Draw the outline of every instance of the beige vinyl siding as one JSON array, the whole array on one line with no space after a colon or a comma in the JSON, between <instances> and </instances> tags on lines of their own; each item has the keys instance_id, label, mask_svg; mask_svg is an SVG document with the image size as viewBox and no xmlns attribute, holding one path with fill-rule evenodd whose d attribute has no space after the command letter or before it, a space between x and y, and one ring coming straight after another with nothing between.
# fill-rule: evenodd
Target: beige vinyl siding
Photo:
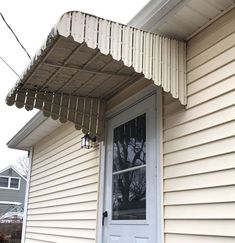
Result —
<instances>
[{"instance_id":1,"label":"beige vinyl siding","mask_svg":"<svg viewBox=\"0 0 235 243\"><path fill-rule=\"evenodd\" d=\"M98 176L99 148L86 150L80 148L80 143L82 135L81 131L76 131L72 123L66 123L50 134L34 146L34 150L29 195L27 220L26 231L26 243L33 242L65 242L94 243L96 236L97 203L98 193Z\"/></svg>"},{"instance_id":2,"label":"beige vinyl siding","mask_svg":"<svg viewBox=\"0 0 235 243\"><path fill-rule=\"evenodd\" d=\"M233 9L197 35L187 43L187 77L188 105L183 109L178 102L165 95L164 102L164 126L163 137L164 167L164 217L165 243L229 243L235 242L235 148L235 9Z\"/></svg>"}]
</instances>

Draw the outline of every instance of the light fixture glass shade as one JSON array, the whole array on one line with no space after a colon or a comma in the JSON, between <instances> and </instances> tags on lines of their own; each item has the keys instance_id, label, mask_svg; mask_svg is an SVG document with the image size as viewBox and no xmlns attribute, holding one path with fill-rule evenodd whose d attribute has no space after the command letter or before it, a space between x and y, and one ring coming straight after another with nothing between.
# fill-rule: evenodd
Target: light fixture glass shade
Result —
<instances>
[{"instance_id":1,"label":"light fixture glass shade","mask_svg":"<svg viewBox=\"0 0 235 243\"><path fill-rule=\"evenodd\" d=\"M84 148L89 149L93 147L95 142L96 142L96 137L92 138L91 138L89 134L86 134L83 138L82 136L81 143L81 148Z\"/></svg>"}]
</instances>

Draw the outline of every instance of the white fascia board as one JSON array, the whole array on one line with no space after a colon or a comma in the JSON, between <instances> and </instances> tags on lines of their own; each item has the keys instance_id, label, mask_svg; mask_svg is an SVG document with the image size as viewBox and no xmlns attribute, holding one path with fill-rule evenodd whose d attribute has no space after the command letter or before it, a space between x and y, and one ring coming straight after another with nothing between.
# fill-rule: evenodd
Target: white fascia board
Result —
<instances>
[{"instance_id":1,"label":"white fascia board","mask_svg":"<svg viewBox=\"0 0 235 243\"><path fill-rule=\"evenodd\" d=\"M43 115L43 112L40 111L27 123L26 124L11 140L7 143L7 145L9 148L18 149L17 146L20 142L24 139L34 130L40 125L48 118ZM30 146L29 148L23 149L22 150L30 151Z\"/></svg>"},{"instance_id":2,"label":"white fascia board","mask_svg":"<svg viewBox=\"0 0 235 243\"><path fill-rule=\"evenodd\" d=\"M146 31L153 31L153 29L156 29L156 25L164 18L169 14L169 12L177 6L175 5L181 4L187 0L152 0L142 9L129 21L128 25L130 25L136 28L138 28L142 29Z\"/></svg>"},{"instance_id":3,"label":"white fascia board","mask_svg":"<svg viewBox=\"0 0 235 243\"><path fill-rule=\"evenodd\" d=\"M27 151L29 152L30 151L32 146L50 133L52 132L60 126L63 124L58 121L59 120L56 121L50 118L44 116L43 112L41 110L10 140L6 145L10 148Z\"/></svg>"}]
</instances>

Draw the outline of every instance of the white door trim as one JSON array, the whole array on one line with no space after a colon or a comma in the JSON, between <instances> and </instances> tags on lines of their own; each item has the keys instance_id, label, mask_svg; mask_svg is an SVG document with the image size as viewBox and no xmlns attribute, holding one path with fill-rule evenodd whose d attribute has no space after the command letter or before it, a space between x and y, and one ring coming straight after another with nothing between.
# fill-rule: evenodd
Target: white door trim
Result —
<instances>
[{"instance_id":1,"label":"white door trim","mask_svg":"<svg viewBox=\"0 0 235 243\"><path fill-rule=\"evenodd\" d=\"M164 232L163 225L164 227L163 210L163 170L162 163L163 159L162 152L162 90L154 85L150 85L144 89L133 96L129 99L122 102L111 110L106 113L106 120L111 118L117 115L123 111L138 103L152 95L156 93L156 132L156 136L157 154L156 155L158 163L157 170L157 189L158 193L157 202L157 212L158 216L157 221L158 223L156 227L157 235L157 243L164 243ZM97 216L96 239L96 243L102 243L103 232L102 219L102 214L104 210L104 192L105 190L104 185L105 167L105 163L106 145L105 147L106 137L105 141L100 143L100 154L99 177L98 199L97 212Z\"/></svg>"},{"instance_id":2,"label":"white door trim","mask_svg":"<svg viewBox=\"0 0 235 243\"><path fill-rule=\"evenodd\" d=\"M99 183L98 192L98 197L97 214L96 233L96 243L102 243L103 230L102 221L102 214L104 210L104 184L105 166L105 152L106 154L105 144L106 143L102 142L100 144L100 155L99 174L99 178L98 185Z\"/></svg>"},{"instance_id":3,"label":"white door trim","mask_svg":"<svg viewBox=\"0 0 235 243\"><path fill-rule=\"evenodd\" d=\"M157 201L157 216L158 214L157 223L158 221L157 228L157 243L164 243L164 200L163 179L163 112L162 114L163 110L162 108L163 104L163 93L162 89L158 88L156 94L156 124L156 154L156 158L158 162L157 171L157 190L158 194Z\"/></svg>"},{"instance_id":4,"label":"white door trim","mask_svg":"<svg viewBox=\"0 0 235 243\"><path fill-rule=\"evenodd\" d=\"M144 100L154 94L161 91L161 89L155 85L154 84L148 86L142 90L138 92L137 93L126 100L122 101L120 101L120 103L108 111L106 111L106 120L110 119L115 116L116 116L120 113L128 109L136 104L142 102L140 101Z\"/></svg>"}]
</instances>

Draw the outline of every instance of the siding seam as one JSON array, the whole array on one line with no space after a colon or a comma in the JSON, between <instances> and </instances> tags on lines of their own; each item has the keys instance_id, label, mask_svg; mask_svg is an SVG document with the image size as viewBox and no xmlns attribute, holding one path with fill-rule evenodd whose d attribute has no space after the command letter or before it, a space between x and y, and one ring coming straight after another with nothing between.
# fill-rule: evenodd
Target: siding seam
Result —
<instances>
[{"instance_id":1,"label":"siding seam","mask_svg":"<svg viewBox=\"0 0 235 243\"><path fill-rule=\"evenodd\" d=\"M70 176L78 173L76 171L67 175L54 178L46 181L47 182L49 182L60 179L65 178L68 176ZM78 165L82 165L86 163L91 162L91 161L96 159L100 157L97 157L99 156L92 158L85 161L76 165L76 166ZM95 165L91 166L90 166L86 168L79 170L79 173L90 169L94 168L98 166L98 164ZM68 167L66 169L62 169L56 172L51 173L50 176L53 175L57 174L59 172L65 171L65 170L73 168L75 166L72 166ZM37 183L39 184L34 184L32 187L40 185L42 183ZM31 182L34 182L40 180L40 178L36 179Z\"/></svg>"},{"instance_id":2,"label":"siding seam","mask_svg":"<svg viewBox=\"0 0 235 243\"><path fill-rule=\"evenodd\" d=\"M217 110L207 113L201 116L199 116L195 118L193 118L187 121L179 123L176 125L171 126L164 129L164 131L177 127L180 125L186 124L187 123L191 123L189 122L194 121L207 116L213 114L217 112L219 112L227 108L233 107L235 105L233 104L226 106ZM175 114L178 115L181 113L183 113L182 111Z\"/></svg>"},{"instance_id":3,"label":"siding seam","mask_svg":"<svg viewBox=\"0 0 235 243\"><path fill-rule=\"evenodd\" d=\"M188 79L187 82L187 87L190 83L191 84L201 79L202 78L206 77L207 76L220 69L221 68L225 67L227 65L232 63L233 61L234 63L234 59L231 59L233 60L223 63L224 64L220 66L216 68L215 68L199 77L195 79L190 81Z\"/></svg>"},{"instance_id":4,"label":"siding seam","mask_svg":"<svg viewBox=\"0 0 235 243\"><path fill-rule=\"evenodd\" d=\"M164 140L163 144L164 143L176 140L180 138L186 137L190 135L199 134L201 132L208 130L212 128L214 128L225 125L226 124L231 123L235 121L235 117L234 119L224 122L205 128L192 132L182 135L180 135L172 139L171 139Z\"/></svg>"},{"instance_id":5,"label":"siding seam","mask_svg":"<svg viewBox=\"0 0 235 243\"><path fill-rule=\"evenodd\" d=\"M63 206L67 205L71 206L72 205L76 205L79 203L77 202L73 202L75 203L66 203L68 204L65 203L57 205L44 206L34 207L35 208L30 207L29 210L32 210L46 208L51 208L59 206ZM81 204L89 202L96 202L96 200L92 199L94 200L90 200L79 202L80 204Z\"/></svg>"},{"instance_id":6,"label":"siding seam","mask_svg":"<svg viewBox=\"0 0 235 243\"><path fill-rule=\"evenodd\" d=\"M171 152L164 153L164 156L169 155L174 153L184 151L182 150L187 150L193 148L199 147L205 145L216 142L223 140L228 139L235 137L235 135L230 135L232 136L227 136L227 137L214 140L203 143L202 143L195 145L194 145L190 147L186 147L181 149L175 150ZM201 157L200 159L202 159Z\"/></svg>"},{"instance_id":7,"label":"siding seam","mask_svg":"<svg viewBox=\"0 0 235 243\"><path fill-rule=\"evenodd\" d=\"M214 186L198 187L189 188L185 189L181 189L169 190L164 190L164 193L179 192L191 191L195 190L199 190L208 189L217 188L226 187L235 186L235 183L233 183L231 184L220 185Z\"/></svg>"},{"instance_id":8,"label":"siding seam","mask_svg":"<svg viewBox=\"0 0 235 243\"><path fill-rule=\"evenodd\" d=\"M189 74L193 71L194 71L198 68L205 65L210 61L214 59L227 51L228 51L234 47L235 47L235 43L234 45L232 45L226 49L225 49L221 52L212 57L208 59L204 62L199 64L199 65L194 67L194 68L191 69L187 72L185 73Z\"/></svg>"},{"instance_id":9,"label":"siding seam","mask_svg":"<svg viewBox=\"0 0 235 243\"><path fill-rule=\"evenodd\" d=\"M65 164L65 163L81 157L93 152L97 150L91 150L93 151L89 151L86 153L82 153L84 154L80 155L68 160L65 160L65 161L61 163L56 165L57 166L53 166L53 168L55 168L63 164ZM57 162L60 159L72 154L81 150L82 149L78 149L78 150L71 152L67 154L64 155L66 156L62 156L58 158L51 161L49 161L51 165L53 162ZM47 171L49 169L42 171L41 171L37 173L31 175L34 177L34 176L42 173L43 172ZM41 167L36 169L36 172L39 168L40 169L44 167L48 166L48 164L46 164L42 166Z\"/></svg>"},{"instance_id":10,"label":"siding seam","mask_svg":"<svg viewBox=\"0 0 235 243\"><path fill-rule=\"evenodd\" d=\"M162 178L165 180L166 179L173 179L182 178L195 176L199 175L210 174L221 172L230 171L234 169L235 169L235 167L230 167L232 168L221 169L212 171L202 172L191 174L184 175L180 176L166 177Z\"/></svg>"}]
</instances>

